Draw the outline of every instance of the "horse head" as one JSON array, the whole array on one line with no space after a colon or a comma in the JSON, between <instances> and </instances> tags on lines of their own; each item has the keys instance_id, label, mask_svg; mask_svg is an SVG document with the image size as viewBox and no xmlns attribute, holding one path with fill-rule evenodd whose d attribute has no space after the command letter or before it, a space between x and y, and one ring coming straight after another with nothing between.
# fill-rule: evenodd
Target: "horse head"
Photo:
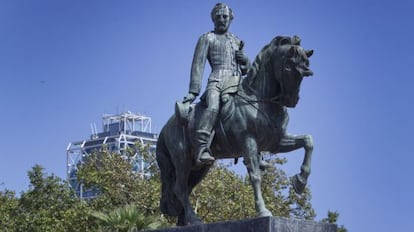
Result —
<instances>
[{"instance_id":1,"label":"horse head","mask_svg":"<svg viewBox=\"0 0 414 232\"><path fill-rule=\"evenodd\" d=\"M306 50L300 46L300 38L296 36L291 37L277 36L267 45L263 48L256 58L250 70L246 79L246 83L248 83L249 89L253 91L260 98L264 100L271 100L288 107L295 107L299 100L299 95L300 87L303 77L310 76L314 73L309 69L309 57L313 54L313 50Z\"/></svg>"}]
</instances>

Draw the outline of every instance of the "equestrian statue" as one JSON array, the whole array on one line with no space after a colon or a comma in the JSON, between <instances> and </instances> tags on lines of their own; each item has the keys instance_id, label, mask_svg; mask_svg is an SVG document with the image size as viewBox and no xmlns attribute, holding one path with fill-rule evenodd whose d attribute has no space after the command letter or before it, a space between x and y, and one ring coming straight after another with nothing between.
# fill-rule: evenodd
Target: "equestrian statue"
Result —
<instances>
[{"instance_id":1,"label":"equestrian statue","mask_svg":"<svg viewBox=\"0 0 414 232\"><path fill-rule=\"evenodd\" d=\"M218 4L213 8L211 16L216 29L201 36L197 44L192 66L189 93L182 102L177 102L175 114L170 118L159 134L156 150L156 157L161 173L162 190L160 203L161 213L178 217L177 225L198 224L202 222L197 216L189 200L189 196L193 189L206 175L216 159L237 158L242 157L248 172L254 192L255 208L259 216L272 216L271 212L266 208L261 191L261 170L267 165L262 161L261 152L284 153L303 148L305 153L300 172L291 178L292 185L296 193L301 194L304 190L311 171L311 159L313 148L312 136L308 135L291 135L286 132L289 119L287 109L295 107L299 100L300 86L303 78L313 74L309 67L309 57L313 54L313 50L306 50L300 46L300 37L277 36L260 51L252 65L243 52L243 42L227 30L234 15L226 4ZM211 72L205 92L198 103L192 103L200 92L202 76L207 59L211 67Z\"/></svg>"}]
</instances>

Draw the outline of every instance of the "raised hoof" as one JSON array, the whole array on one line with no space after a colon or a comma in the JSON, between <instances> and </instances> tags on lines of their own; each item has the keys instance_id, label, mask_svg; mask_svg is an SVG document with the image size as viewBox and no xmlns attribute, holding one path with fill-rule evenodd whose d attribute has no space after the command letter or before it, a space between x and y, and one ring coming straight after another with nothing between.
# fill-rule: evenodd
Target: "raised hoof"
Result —
<instances>
[{"instance_id":1,"label":"raised hoof","mask_svg":"<svg viewBox=\"0 0 414 232\"><path fill-rule=\"evenodd\" d=\"M302 194L304 191L305 187L307 183L307 180L303 178L298 174L297 174L291 178L291 182L294 189L297 194Z\"/></svg>"}]
</instances>

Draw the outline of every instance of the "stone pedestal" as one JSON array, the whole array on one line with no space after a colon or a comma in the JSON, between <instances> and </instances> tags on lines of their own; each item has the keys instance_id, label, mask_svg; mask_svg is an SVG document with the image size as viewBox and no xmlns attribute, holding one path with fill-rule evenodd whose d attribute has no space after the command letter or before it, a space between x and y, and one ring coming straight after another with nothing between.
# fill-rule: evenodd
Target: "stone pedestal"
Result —
<instances>
[{"instance_id":1,"label":"stone pedestal","mask_svg":"<svg viewBox=\"0 0 414 232\"><path fill-rule=\"evenodd\" d=\"M150 232L337 232L337 226L333 224L322 223L318 222L304 220L290 219L275 217L262 217L260 218L246 219L238 221L232 221L198 225L193 225L182 227L167 228L159 230L154 230Z\"/></svg>"}]
</instances>

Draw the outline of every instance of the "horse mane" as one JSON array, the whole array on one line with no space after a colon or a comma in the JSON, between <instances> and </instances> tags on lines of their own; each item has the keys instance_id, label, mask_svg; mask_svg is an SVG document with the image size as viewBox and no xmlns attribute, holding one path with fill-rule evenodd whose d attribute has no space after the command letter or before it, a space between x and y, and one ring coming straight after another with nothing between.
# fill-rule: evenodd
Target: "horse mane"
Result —
<instances>
[{"instance_id":1,"label":"horse mane","mask_svg":"<svg viewBox=\"0 0 414 232\"><path fill-rule=\"evenodd\" d=\"M296 35L292 37L284 36L277 36L271 40L271 42L263 47L256 57L249 70L245 79L244 84L245 89L250 90L254 89L254 85L255 85L258 78L257 77L262 75L266 72L268 68L268 64L272 57L273 52L281 46L286 44L293 45L300 45L300 38Z\"/></svg>"}]
</instances>

